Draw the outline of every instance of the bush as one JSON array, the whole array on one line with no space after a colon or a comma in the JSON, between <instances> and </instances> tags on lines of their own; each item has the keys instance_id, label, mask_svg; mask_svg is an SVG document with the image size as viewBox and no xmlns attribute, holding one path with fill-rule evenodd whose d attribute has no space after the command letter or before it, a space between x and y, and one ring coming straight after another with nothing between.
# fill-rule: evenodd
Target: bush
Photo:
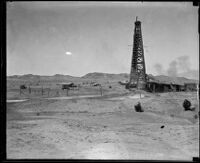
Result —
<instances>
[{"instance_id":1,"label":"bush","mask_svg":"<svg viewBox=\"0 0 200 163\"><path fill-rule=\"evenodd\" d=\"M133 107L135 107L135 111L138 112L144 112L144 111L141 106L140 102L138 102L138 104Z\"/></svg>"},{"instance_id":2,"label":"bush","mask_svg":"<svg viewBox=\"0 0 200 163\"><path fill-rule=\"evenodd\" d=\"M183 108L184 106L185 111L190 110L192 109L190 109L191 105L191 102L189 100L185 99L183 103Z\"/></svg>"}]
</instances>

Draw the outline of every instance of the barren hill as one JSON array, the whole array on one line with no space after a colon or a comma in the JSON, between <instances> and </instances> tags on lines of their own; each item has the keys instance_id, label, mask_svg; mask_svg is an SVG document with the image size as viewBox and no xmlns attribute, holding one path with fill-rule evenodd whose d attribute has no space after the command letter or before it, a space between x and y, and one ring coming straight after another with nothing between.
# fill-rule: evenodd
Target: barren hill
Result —
<instances>
[{"instance_id":1,"label":"barren hill","mask_svg":"<svg viewBox=\"0 0 200 163\"><path fill-rule=\"evenodd\" d=\"M81 77L77 77L68 75L56 74L52 76L45 76L29 74L23 75L19 75L7 76L7 83L8 85L11 83L15 85L15 84L24 83L24 84L28 82L37 83L43 83L43 84L47 82L53 83L64 82L70 82L68 81L75 82L79 82L87 80L88 81L96 81L103 82L107 81L116 82L120 81L129 80L129 74L125 73L115 74L103 73L97 72L93 72L95 73L89 73ZM172 83L176 84L193 83L193 82L198 83L199 81L192 79L188 79L184 77L171 77L162 75L156 76L149 74L148 76L152 79L161 83Z\"/></svg>"},{"instance_id":2,"label":"barren hill","mask_svg":"<svg viewBox=\"0 0 200 163\"><path fill-rule=\"evenodd\" d=\"M68 75L56 74L52 76L46 76L36 75L30 74L26 74L24 75L18 75L8 76L7 79L14 79L29 80L55 80L59 81L66 80L72 80L77 79L80 77L76 77Z\"/></svg>"},{"instance_id":3,"label":"barren hill","mask_svg":"<svg viewBox=\"0 0 200 163\"><path fill-rule=\"evenodd\" d=\"M126 73L115 74L103 73L96 72L92 73L89 73L81 77L84 79L91 79L96 80L100 79L113 80L122 80L130 78L128 77L130 76Z\"/></svg>"}]
</instances>

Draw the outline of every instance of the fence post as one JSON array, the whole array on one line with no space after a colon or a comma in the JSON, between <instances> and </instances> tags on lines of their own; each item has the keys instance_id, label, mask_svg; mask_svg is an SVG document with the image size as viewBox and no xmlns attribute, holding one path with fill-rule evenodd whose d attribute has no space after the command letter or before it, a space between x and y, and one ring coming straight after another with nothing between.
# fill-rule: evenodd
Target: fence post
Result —
<instances>
[{"instance_id":1,"label":"fence post","mask_svg":"<svg viewBox=\"0 0 200 163\"><path fill-rule=\"evenodd\" d=\"M67 90L67 95L68 97L69 88L65 89Z\"/></svg>"},{"instance_id":2,"label":"fence post","mask_svg":"<svg viewBox=\"0 0 200 163\"><path fill-rule=\"evenodd\" d=\"M100 84L100 91L102 97L102 86Z\"/></svg>"},{"instance_id":3,"label":"fence post","mask_svg":"<svg viewBox=\"0 0 200 163\"><path fill-rule=\"evenodd\" d=\"M199 100L199 85L197 83L197 100Z\"/></svg>"},{"instance_id":4,"label":"fence post","mask_svg":"<svg viewBox=\"0 0 200 163\"><path fill-rule=\"evenodd\" d=\"M48 96L49 98L50 87L48 90Z\"/></svg>"}]
</instances>

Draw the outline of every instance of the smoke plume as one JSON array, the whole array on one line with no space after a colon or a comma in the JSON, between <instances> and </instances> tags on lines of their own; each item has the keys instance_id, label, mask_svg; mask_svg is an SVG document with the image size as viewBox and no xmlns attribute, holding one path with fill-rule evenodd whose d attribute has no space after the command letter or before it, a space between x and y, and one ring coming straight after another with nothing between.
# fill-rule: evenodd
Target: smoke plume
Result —
<instances>
[{"instance_id":1,"label":"smoke plume","mask_svg":"<svg viewBox=\"0 0 200 163\"><path fill-rule=\"evenodd\" d=\"M189 56L182 56L178 58L177 58L179 71L180 70L184 72L186 72L190 71L190 67Z\"/></svg>"},{"instance_id":2,"label":"smoke plume","mask_svg":"<svg viewBox=\"0 0 200 163\"><path fill-rule=\"evenodd\" d=\"M158 63L154 65L154 67L156 71L159 75L167 75L173 77L185 77L190 79L194 79L198 80L199 78L199 70L191 69L190 59L189 56L183 56L179 57L172 61L169 65L168 69L166 70L163 69L162 65Z\"/></svg>"},{"instance_id":3,"label":"smoke plume","mask_svg":"<svg viewBox=\"0 0 200 163\"><path fill-rule=\"evenodd\" d=\"M176 77L177 75L177 62L176 61L172 61L169 65L169 67L167 71L167 73L169 76Z\"/></svg>"},{"instance_id":4,"label":"smoke plume","mask_svg":"<svg viewBox=\"0 0 200 163\"><path fill-rule=\"evenodd\" d=\"M154 69L155 68L157 73L160 74L165 74L164 70L161 64L158 63L154 65Z\"/></svg>"}]
</instances>

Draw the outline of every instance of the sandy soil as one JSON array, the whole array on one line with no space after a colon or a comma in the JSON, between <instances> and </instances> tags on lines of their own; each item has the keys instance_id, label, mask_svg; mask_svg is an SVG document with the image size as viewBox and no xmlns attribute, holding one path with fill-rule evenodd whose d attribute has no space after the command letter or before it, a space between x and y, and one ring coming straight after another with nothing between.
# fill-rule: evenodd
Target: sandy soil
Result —
<instances>
[{"instance_id":1,"label":"sandy soil","mask_svg":"<svg viewBox=\"0 0 200 163\"><path fill-rule=\"evenodd\" d=\"M32 159L41 159L46 158L51 159L55 158L64 159L146 159L189 160L193 158L199 156L199 125L198 104L195 93L176 92L178 93L146 94L142 99L134 98L130 98L130 96L116 97L102 97L75 99L32 99L19 103L7 103L7 159L27 158ZM185 98L189 99L196 107L196 111L183 111L182 103ZM144 110L143 113L135 112L134 106L139 100Z\"/></svg>"}]
</instances>

